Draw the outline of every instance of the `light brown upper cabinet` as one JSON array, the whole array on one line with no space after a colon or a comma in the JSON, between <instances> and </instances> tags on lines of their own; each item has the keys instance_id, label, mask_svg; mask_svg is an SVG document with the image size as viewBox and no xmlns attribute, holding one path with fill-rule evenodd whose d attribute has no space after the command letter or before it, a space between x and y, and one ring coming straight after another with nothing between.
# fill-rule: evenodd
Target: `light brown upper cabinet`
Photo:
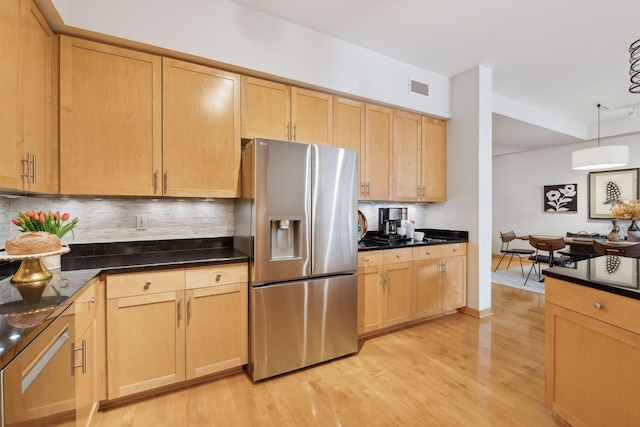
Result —
<instances>
[{"instance_id":1,"label":"light brown upper cabinet","mask_svg":"<svg viewBox=\"0 0 640 427\"><path fill-rule=\"evenodd\" d=\"M333 145L336 147L349 149L357 151L359 156L358 181L359 185L358 194L359 199L364 198L362 172L364 169L364 157L363 157L365 141L365 103L344 98L338 97L334 97L333 110Z\"/></svg>"},{"instance_id":2,"label":"light brown upper cabinet","mask_svg":"<svg viewBox=\"0 0 640 427\"><path fill-rule=\"evenodd\" d=\"M394 120L393 149L394 169L395 173L393 181L393 200L400 201L410 201L415 202L422 200L422 189L420 177L421 165L421 160L422 119L419 115L398 111L394 111Z\"/></svg>"},{"instance_id":3,"label":"light brown upper cabinet","mask_svg":"<svg viewBox=\"0 0 640 427\"><path fill-rule=\"evenodd\" d=\"M396 110L394 120L394 161L393 200L413 202L437 202L445 200L445 122L438 120Z\"/></svg>"},{"instance_id":4,"label":"light brown upper cabinet","mask_svg":"<svg viewBox=\"0 0 640 427\"><path fill-rule=\"evenodd\" d=\"M240 165L240 76L208 67L163 57L163 128L162 161L163 167L162 190L156 186L156 191L168 196L219 197L233 198L238 196Z\"/></svg>"},{"instance_id":5,"label":"light brown upper cabinet","mask_svg":"<svg viewBox=\"0 0 640 427\"><path fill-rule=\"evenodd\" d=\"M257 138L264 138L280 140L289 140L289 130L291 109L290 96L290 86L283 84L242 75L242 138L250 139Z\"/></svg>"},{"instance_id":6,"label":"light brown upper cabinet","mask_svg":"<svg viewBox=\"0 0 640 427\"><path fill-rule=\"evenodd\" d=\"M327 145L332 145L333 131L332 96L327 94L251 77L242 76L242 138L266 138Z\"/></svg>"},{"instance_id":7,"label":"light brown upper cabinet","mask_svg":"<svg viewBox=\"0 0 640 427\"><path fill-rule=\"evenodd\" d=\"M237 197L239 188L240 142L240 79L238 75L194 64L94 42L63 36L61 40L61 59L60 192L64 194L143 196L212 197Z\"/></svg>"},{"instance_id":8,"label":"light brown upper cabinet","mask_svg":"<svg viewBox=\"0 0 640 427\"><path fill-rule=\"evenodd\" d=\"M376 200L380 201L391 200L391 182L393 171L393 110L387 108L366 104L365 133L365 149L362 155L364 162L360 174L361 200Z\"/></svg>"},{"instance_id":9,"label":"light brown upper cabinet","mask_svg":"<svg viewBox=\"0 0 640 427\"><path fill-rule=\"evenodd\" d=\"M32 0L7 0L0 3L0 58L0 104L2 112L0 116L0 139L3 143L0 165L0 187L21 190L54 193L58 193L58 158L55 119L57 109L53 108L53 98L55 83L57 79L54 34Z\"/></svg>"},{"instance_id":10,"label":"light brown upper cabinet","mask_svg":"<svg viewBox=\"0 0 640 427\"><path fill-rule=\"evenodd\" d=\"M161 169L162 95L162 63L160 57L132 50L65 36L60 36L60 190L61 194L154 196L154 174Z\"/></svg>"},{"instance_id":11,"label":"light brown upper cabinet","mask_svg":"<svg viewBox=\"0 0 640 427\"><path fill-rule=\"evenodd\" d=\"M422 201L431 202L440 202L445 201L446 197L446 126L444 121L426 117L422 117L422 140L421 167L421 179L423 190Z\"/></svg>"},{"instance_id":12,"label":"light brown upper cabinet","mask_svg":"<svg viewBox=\"0 0 640 427\"><path fill-rule=\"evenodd\" d=\"M332 146L333 137L333 109L332 96L324 93L293 87L291 89L291 121L293 125L292 141Z\"/></svg>"},{"instance_id":13,"label":"light brown upper cabinet","mask_svg":"<svg viewBox=\"0 0 640 427\"><path fill-rule=\"evenodd\" d=\"M2 141L2 156L0 156L0 187L15 189L19 188L21 168L20 161L18 110L19 93L20 51L19 47L20 33L20 2L7 0L0 2L0 47L0 90L0 112L0 141Z\"/></svg>"}]
</instances>

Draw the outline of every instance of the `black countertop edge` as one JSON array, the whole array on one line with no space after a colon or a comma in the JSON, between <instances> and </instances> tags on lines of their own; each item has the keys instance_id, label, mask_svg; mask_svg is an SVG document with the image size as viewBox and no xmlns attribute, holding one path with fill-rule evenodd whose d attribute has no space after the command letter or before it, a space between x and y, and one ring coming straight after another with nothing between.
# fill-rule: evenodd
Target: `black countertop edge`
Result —
<instances>
[{"instance_id":1,"label":"black countertop edge","mask_svg":"<svg viewBox=\"0 0 640 427\"><path fill-rule=\"evenodd\" d=\"M549 277L575 284L626 297L638 300L640 300L640 294L639 290L633 290L596 280L582 278L567 274L566 275L567 269L563 270L564 267L554 267L542 270L542 274ZM577 261L580 263L589 262L589 260Z\"/></svg>"},{"instance_id":2,"label":"black countertop edge","mask_svg":"<svg viewBox=\"0 0 640 427\"><path fill-rule=\"evenodd\" d=\"M113 268L118 267L151 269L155 266L160 266L168 268L175 264L180 267L187 263L233 262L246 260L247 256L233 248L233 237L219 237L217 238L203 238L160 240L81 244L70 244L71 251L61 257L62 270L71 270L101 268ZM20 262L0 262L0 280L12 276L20 266Z\"/></svg>"},{"instance_id":3,"label":"black countertop edge","mask_svg":"<svg viewBox=\"0 0 640 427\"><path fill-rule=\"evenodd\" d=\"M455 230L427 229L417 229L414 231L420 231L425 233L425 240L421 241L411 240L410 239L389 243L373 240L379 235L375 232L371 233L367 233L365 238L358 243L358 252L377 250L396 249L410 247L420 247L424 246L448 244L460 243L464 243L468 242L468 232ZM427 241L428 238L437 239L434 241Z\"/></svg>"}]
</instances>

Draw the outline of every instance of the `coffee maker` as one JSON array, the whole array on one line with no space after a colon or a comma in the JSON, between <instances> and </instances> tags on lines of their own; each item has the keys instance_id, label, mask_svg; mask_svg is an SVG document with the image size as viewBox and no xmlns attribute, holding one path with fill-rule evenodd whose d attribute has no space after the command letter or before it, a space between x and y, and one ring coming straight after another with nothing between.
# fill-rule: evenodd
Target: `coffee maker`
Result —
<instances>
[{"instance_id":1,"label":"coffee maker","mask_svg":"<svg viewBox=\"0 0 640 427\"><path fill-rule=\"evenodd\" d=\"M407 207L402 207L400 208L379 208L378 221L378 239L389 242L404 240L406 239L406 235L399 235L398 230L402 225L402 221L407 219Z\"/></svg>"}]
</instances>

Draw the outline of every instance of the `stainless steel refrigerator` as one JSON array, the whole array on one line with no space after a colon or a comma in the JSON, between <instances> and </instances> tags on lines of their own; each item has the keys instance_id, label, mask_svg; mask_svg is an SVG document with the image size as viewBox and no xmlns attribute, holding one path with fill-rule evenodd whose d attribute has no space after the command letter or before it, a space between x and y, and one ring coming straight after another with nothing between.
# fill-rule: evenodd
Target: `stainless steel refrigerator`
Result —
<instances>
[{"instance_id":1,"label":"stainless steel refrigerator","mask_svg":"<svg viewBox=\"0 0 640 427\"><path fill-rule=\"evenodd\" d=\"M259 380L356 352L358 348L357 335L357 152L338 148L255 138L245 145L242 155L242 197L236 202L234 246L250 255L249 372L254 380Z\"/></svg>"}]
</instances>

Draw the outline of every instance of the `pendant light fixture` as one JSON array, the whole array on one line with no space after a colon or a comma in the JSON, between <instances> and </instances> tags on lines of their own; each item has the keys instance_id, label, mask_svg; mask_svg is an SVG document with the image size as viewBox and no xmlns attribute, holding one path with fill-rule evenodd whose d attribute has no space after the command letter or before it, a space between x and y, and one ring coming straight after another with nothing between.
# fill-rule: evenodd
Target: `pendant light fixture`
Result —
<instances>
[{"instance_id":1,"label":"pendant light fixture","mask_svg":"<svg viewBox=\"0 0 640 427\"><path fill-rule=\"evenodd\" d=\"M598 133L597 140L598 146L594 148L589 148L572 152L572 170L592 170L614 168L624 166L628 164L629 154L629 147L620 145L612 146L600 146L600 110L601 104L597 103L598 113Z\"/></svg>"},{"instance_id":2,"label":"pendant light fixture","mask_svg":"<svg viewBox=\"0 0 640 427\"><path fill-rule=\"evenodd\" d=\"M629 70L631 84L629 88L629 93L640 93L640 39L632 43L629 48L630 56L629 63L630 61L630 72Z\"/></svg>"}]
</instances>

